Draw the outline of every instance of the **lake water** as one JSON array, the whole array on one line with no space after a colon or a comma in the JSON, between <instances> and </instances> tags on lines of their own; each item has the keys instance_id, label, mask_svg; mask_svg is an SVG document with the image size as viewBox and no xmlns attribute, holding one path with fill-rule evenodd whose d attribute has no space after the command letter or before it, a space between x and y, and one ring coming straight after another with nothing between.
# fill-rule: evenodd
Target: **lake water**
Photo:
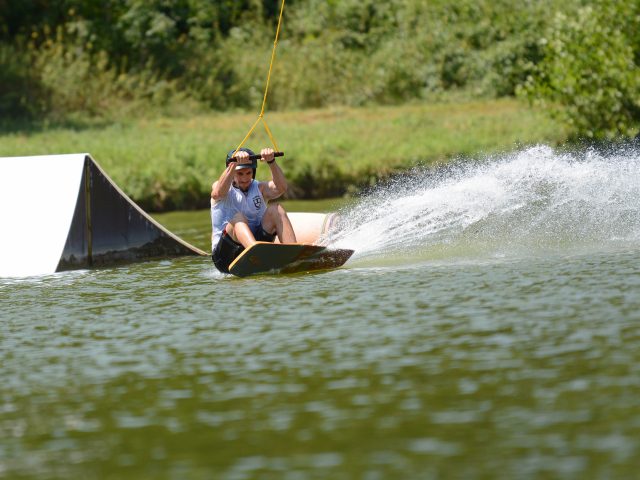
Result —
<instances>
[{"instance_id":1,"label":"lake water","mask_svg":"<svg viewBox=\"0 0 640 480\"><path fill-rule=\"evenodd\" d=\"M417 171L362 198L343 210L344 225L333 244L357 249L355 256L342 269L316 274L238 279L217 274L208 258L186 258L149 262L111 269L71 272L36 278L0 279L1 354L0 413L0 478L234 479L593 478L637 478L640 454L640 168L638 153L627 151L604 156L590 152L565 155L540 147L435 174ZM209 233L208 212L157 216L172 230L206 249Z\"/></svg>"}]
</instances>

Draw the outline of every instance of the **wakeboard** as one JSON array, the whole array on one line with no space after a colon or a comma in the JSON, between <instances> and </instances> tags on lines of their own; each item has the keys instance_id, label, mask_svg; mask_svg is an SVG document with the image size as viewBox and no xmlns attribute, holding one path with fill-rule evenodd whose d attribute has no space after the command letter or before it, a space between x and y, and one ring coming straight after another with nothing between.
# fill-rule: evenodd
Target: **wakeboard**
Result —
<instances>
[{"instance_id":1,"label":"wakeboard","mask_svg":"<svg viewBox=\"0 0 640 480\"><path fill-rule=\"evenodd\" d=\"M347 249L328 249L323 246L303 244L281 244L265 242L258 242L245 250L229 265L229 272L234 275L240 277L263 273L295 273L329 269L340 267L350 258L354 251Z\"/></svg>"}]
</instances>

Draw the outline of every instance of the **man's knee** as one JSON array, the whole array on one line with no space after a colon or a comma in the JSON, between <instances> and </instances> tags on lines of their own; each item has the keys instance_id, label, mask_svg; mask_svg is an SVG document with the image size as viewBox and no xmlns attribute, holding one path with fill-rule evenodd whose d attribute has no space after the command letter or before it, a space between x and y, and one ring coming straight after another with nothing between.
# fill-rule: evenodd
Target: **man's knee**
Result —
<instances>
[{"instance_id":1,"label":"man's knee","mask_svg":"<svg viewBox=\"0 0 640 480\"><path fill-rule=\"evenodd\" d=\"M268 205L267 209L267 213L271 215L280 216L282 216L286 214L286 212L284 208L280 203L273 203Z\"/></svg>"},{"instance_id":2,"label":"man's knee","mask_svg":"<svg viewBox=\"0 0 640 480\"><path fill-rule=\"evenodd\" d=\"M233 226L238 223L248 223L248 221L245 215L239 212L232 217L232 219L228 222Z\"/></svg>"},{"instance_id":3,"label":"man's knee","mask_svg":"<svg viewBox=\"0 0 640 480\"><path fill-rule=\"evenodd\" d=\"M282 219L285 214L284 208L280 204L276 203L273 203L268 205L262 220L262 226L266 233L274 233L277 229L277 225L281 224Z\"/></svg>"},{"instance_id":4,"label":"man's knee","mask_svg":"<svg viewBox=\"0 0 640 480\"><path fill-rule=\"evenodd\" d=\"M241 213L236 213L228 223L225 228L226 234L230 236L235 242L239 242L235 227L239 224L243 224L248 225L248 221L245 216Z\"/></svg>"}]
</instances>

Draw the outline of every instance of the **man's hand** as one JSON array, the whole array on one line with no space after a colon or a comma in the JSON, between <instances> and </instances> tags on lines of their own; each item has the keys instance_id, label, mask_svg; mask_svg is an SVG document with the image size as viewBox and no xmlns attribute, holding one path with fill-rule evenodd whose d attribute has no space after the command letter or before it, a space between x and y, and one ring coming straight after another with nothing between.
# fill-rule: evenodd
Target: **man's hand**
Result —
<instances>
[{"instance_id":1,"label":"man's hand","mask_svg":"<svg viewBox=\"0 0 640 480\"><path fill-rule=\"evenodd\" d=\"M270 162L274 160L274 150L270 148L263 148L261 151L261 161L266 162Z\"/></svg>"},{"instance_id":2,"label":"man's hand","mask_svg":"<svg viewBox=\"0 0 640 480\"><path fill-rule=\"evenodd\" d=\"M249 154L245 151L240 151L236 152L233 158L237 161L231 163L240 164L250 164L251 162L249 159ZM235 166L234 164L234 168L235 170Z\"/></svg>"}]
</instances>

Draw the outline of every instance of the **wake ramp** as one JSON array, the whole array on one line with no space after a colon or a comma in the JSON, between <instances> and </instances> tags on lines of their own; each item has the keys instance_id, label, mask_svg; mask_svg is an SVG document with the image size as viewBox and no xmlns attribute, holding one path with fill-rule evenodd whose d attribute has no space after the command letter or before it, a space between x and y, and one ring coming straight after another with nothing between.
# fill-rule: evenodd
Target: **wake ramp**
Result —
<instances>
[{"instance_id":1,"label":"wake ramp","mask_svg":"<svg viewBox=\"0 0 640 480\"><path fill-rule=\"evenodd\" d=\"M79 154L0 158L0 205L2 232L0 238L0 277L18 277L49 274L59 271L105 266L157 258L206 254L165 229L138 206L112 181L89 154Z\"/></svg>"}]
</instances>

